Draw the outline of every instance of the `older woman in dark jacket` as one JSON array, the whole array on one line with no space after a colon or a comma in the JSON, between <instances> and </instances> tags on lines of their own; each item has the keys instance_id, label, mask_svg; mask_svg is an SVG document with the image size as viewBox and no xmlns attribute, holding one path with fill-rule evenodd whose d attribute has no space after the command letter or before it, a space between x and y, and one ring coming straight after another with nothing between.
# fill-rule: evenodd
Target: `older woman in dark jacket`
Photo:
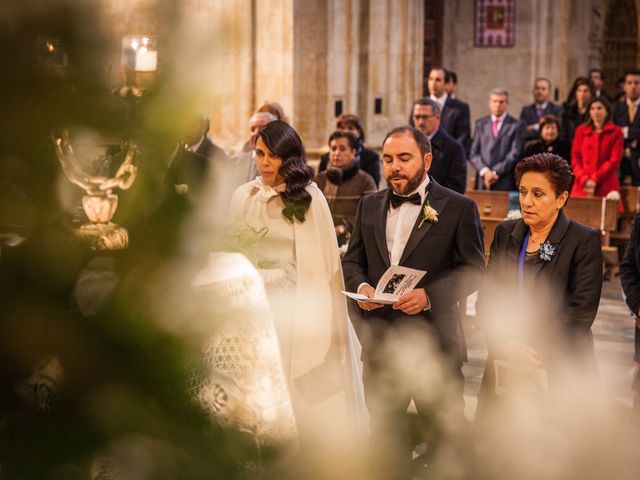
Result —
<instances>
[{"instance_id":1,"label":"older woman in dark jacket","mask_svg":"<svg viewBox=\"0 0 640 480\"><path fill-rule=\"evenodd\" d=\"M598 232L568 219L562 210L569 197L574 176L567 161L554 154L539 154L522 160L516 167L515 175L520 195L521 219L505 221L497 227L491 247L486 288L480 292L479 312L487 320L497 322L488 330L489 354L478 400L479 415L483 414L491 399L509 389L508 385L499 385L501 367L512 368L512 372L536 372L547 378L550 389L558 385L557 373L569 365L579 368L582 374L590 373L597 374L591 329L599 305L603 274L600 236ZM532 386L545 390L545 382L535 383L542 377L533 375ZM497 289L492 292L490 285Z\"/></svg>"},{"instance_id":2,"label":"older woman in dark jacket","mask_svg":"<svg viewBox=\"0 0 640 480\"><path fill-rule=\"evenodd\" d=\"M339 246L346 244L352 231L355 220L357 208L361 197L377 191L373 178L367 173L361 169L360 163L357 159L357 139L355 135L348 131L337 130L330 135L329 140L330 151L328 168L317 175L315 181L327 200L335 226Z\"/></svg>"},{"instance_id":3,"label":"older woman in dark jacket","mask_svg":"<svg viewBox=\"0 0 640 480\"><path fill-rule=\"evenodd\" d=\"M377 190L381 180L381 168L379 155L373 150L364 147L365 137L361 121L356 115L350 114L343 114L336 120L336 129L353 133L356 137L356 145L355 147L356 159L359 163L360 169L370 175L373 179ZM319 172L325 171L329 165L329 153L322 155L319 167Z\"/></svg>"},{"instance_id":4,"label":"older woman in dark jacket","mask_svg":"<svg viewBox=\"0 0 640 480\"><path fill-rule=\"evenodd\" d=\"M563 139L559 138L560 130L560 122L557 116L551 115L544 115L539 119L540 131L540 137L529 141L525 144L523 158L542 153L553 153L569 161L571 157L571 145Z\"/></svg>"}]
</instances>

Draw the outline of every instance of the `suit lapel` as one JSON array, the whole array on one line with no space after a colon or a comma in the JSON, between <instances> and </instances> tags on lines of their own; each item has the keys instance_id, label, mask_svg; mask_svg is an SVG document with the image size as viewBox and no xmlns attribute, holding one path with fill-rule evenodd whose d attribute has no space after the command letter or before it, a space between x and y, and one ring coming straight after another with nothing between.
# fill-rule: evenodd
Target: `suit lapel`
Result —
<instances>
[{"instance_id":1,"label":"suit lapel","mask_svg":"<svg viewBox=\"0 0 640 480\"><path fill-rule=\"evenodd\" d=\"M544 243L549 243L555 246L556 248L551 259L547 261L539 261L531 265L531 274L538 275L544 268L552 268L547 265L554 265L557 261L558 256L557 256L559 245L569 226L570 222L561 210L553 227ZM521 239L520 245L522 245L522 241ZM526 228L524 232L526 235Z\"/></svg>"},{"instance_id":2,"label":"suit lapel","mask_svg":"<svg viewBox=\"0 0 640 480\"><path fill-rule=\"evenodd\" d=\"M489 116L483 127L485 132L486 137L489 139L490 151L493 151L499 137L499 135L496 137L493 136L492 127L492 121L490 116Z\"/></svg>"},{"instance_id":3,"label":"suit lapel","mask_svg":"<svg viewBox=\"0 0 640 480\"><path fill-rule=\"evenodd\" d=\"M510 240L507 249L507 254L510 260L517 264L519 256L522 246L525 235L529 231L529 227L525 224L523 220L519 220L516 224L512 231L510 236Z\"/></svg>"},{"instance_id":4,"label":"suit lapel","mask_svg":"<svg viewBox=\"0 0 640 480\"><path fill-rule=\"evenodd\" d=\"M422 220L424 208L428 200L431 207L435 209L438 214L439 221L443 221L441 215L445 207L449 200L447 196L441 195L442 187L436 183L434 179L430 178L431 184L429 188L429 192L422 206L414 224L413 228L403 252L399 263L402 265L410 254L416 249L434 224L425 221L420 228L419 226Z\"/></svg>"},{"instance_id":5,"label":"suit lapel","mask_svg":"<svg viewBox=\"0 0 640 480\"><path fill-rule=\"evenodd\" d=\"M387 248L386 233L387 214L389 207L389 201L392 189L388 188L384 195L377 196L373 211L374 218L379 218L382 220L374 223L374 231L376 243L379 249L380 255L383 260L386 267L390 267L390 260L389 253Z\"/></svg>"},{"instance_id":6,"label":"suit lapel","mask_svg":"<svg viewBox=\"0 0 640 480\"><path fill-rule=\"evenodd\" d=\"M561 241L565 234L570 224L568 218L564 215L563 210L560 210L558 217L547 238L545 241L555 246L554 254L550 260L539 262L534 271L537 274L548 265L555 265L558 257L558 251Z\"/></svg>"}]
</instances>

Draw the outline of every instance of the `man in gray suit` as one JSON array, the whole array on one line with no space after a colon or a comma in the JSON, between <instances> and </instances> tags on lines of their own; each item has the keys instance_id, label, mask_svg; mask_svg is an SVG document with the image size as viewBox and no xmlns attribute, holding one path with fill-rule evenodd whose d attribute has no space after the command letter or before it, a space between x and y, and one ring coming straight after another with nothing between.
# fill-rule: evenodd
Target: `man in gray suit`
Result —
<instances>
[{"instance_id":1,"label":"man in gray suit","mask_svg":"<svg viewBox=\"0 0 640 480\"><path fill-rule=\"evenodd\" d=\"M491 90L489 101L489 109L491 114L478 120L475 127L475 132L470 154L470 161L478 173L475 188L480 189L511 191L515 189L514 169L522 151L526 128L522 122L507 113L509 102L509 92L501 87Z\"/></svg>"}]
</instances>

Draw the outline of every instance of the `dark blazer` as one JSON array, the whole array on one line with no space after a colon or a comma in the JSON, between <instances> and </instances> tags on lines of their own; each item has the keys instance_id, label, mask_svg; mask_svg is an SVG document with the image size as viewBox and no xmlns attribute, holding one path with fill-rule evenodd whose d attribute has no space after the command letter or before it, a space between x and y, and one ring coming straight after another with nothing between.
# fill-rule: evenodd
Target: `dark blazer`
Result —
<instances>
[{"instance_id":1,"label":"dark blazer","mask_svg":"<svg viewBox=\"0 0 640 480\"><path fill-rule=\"evenodd\" d=\"M486 116L480 119L476 123L474 138L470 154L470 161L478 173L475 188L484 189L484 185L479 173L485 167L495 170L500 178L490 189L495 190L511 191L515 189L514 170L522 152L525 128L522 122L507 114L497 137L493 137L491 116Z\"/></svg>"},{"instance_id":2,"label":"dark blazer","mask_svg":"<svg viewBox=\"0 0 640 480\"><path fill-rule=\"evenodd\" d=\"M502 343L508 340L521 341L539 351L542 366L548 373L550 390L567 378L555 374L569 361L576 362L584 375L598 376L591 330L597 311L601 295L603 274L600 236L598 232L569 219L561 211L548 237L547 241L555 245L555 252L548 262L537 258L535 264L525 266L526 273L524 291L532 295L512 307L513 311L507 311L505 316L509 322L516 322L530 314L534 316L526 325L507 334L497 330L487 331L489 353L478 397L477 419L482 419L493 403L500 400L495 396L495 373L493 360L500 355ZM522 219L504 221L496 228L487 269L488 277L480 291L476 308L481 321L490 323L495 314L495 305L505 308L502 304L517 296L518 277L517 272L518 257L526 234L530 229ZM558 336L551 336L561 341L549 341L552 332ZM541 310L531 309L532 304Z\"/></svg>"},{"instance_id":3,"label":"dark blazer","mask_svg":"<svg viewBox=\"0 0 640 480\"><path fill-rule=\"evenodd\" d=\"M537 138L526 143L523 151L522 158L524 158L535 154L546 153L552 153L558 155L563 158L568 162L571 162L571 145L563 139L558 138L552 143L548 144L540 138Z\"/></svg>"},{"instance_id":4,"label":"dark blazer","mask_svg":"<svg viewBox=\"0 0 640 480\"><path fill-rule=\"evenodd\" d=\"M628 127L628 136L624 140L624 150L621 171L621 179L624 180L624 176L629 175L632 177L632 182L634 186L640 186L640 165L638 164L640 159L640 112L636 112L633 122L630 122L626 100L613 103L612 122L621 127Z\"/></svg>"},{"instance_id":5,"label":"dark blazer","mask_svg":"<svg viewBox=\"0 0 640 480\"><path fill-rule=\"evenodd\" d=\"M459 193L464 194L466 188L467 170L467 163L465 157L465 151L462 145L440 127L431 138L431 142L433 159L429 173L440 185L455 191Z\"/></svg>"},{"instance_id":6,"label":"dark blazer","mask_svg":"<svg viewBox=\"0 0 640 480\"><path fill-rule=\"evenodd\" d=\"M173 185L184 184L189 186L190 190L199 190L205 182L210 171L213 163L224 163L228 162L228 158L224 151L213 143L206 135L203 142L195 152L190 151L180 144L165 177L165 183L168 189L173 190Z\"/></svg>"},{"instance_id":7,"label":"dark blazer","mask_svg":"<svg viewBox=\"0 0 640 480\"><path fill-rule=\"evenodd\" d=\"M537 112L536 104L533 103L524 107L523 108L520 115L520 119L526 126L538 124L539 122L539 118ZM547 101L547 104L543 111L543 115L553 115L557 117L559 122L561 119L563 110L561 106ZM528 140L533 139L539 136L539 130L533 130L531 131L527 130L525 134L525 139Z\"/></svg>"},{"instance_id":8,"label":"dark blazer","mask_svg":"<svg viewBox=\"0 0 640 480\"><path fill-rule=\"evenodd\" d=\"M458 299L466 296L476 289L480 274L485 270L483 239L483 232L476 204L469 199L438 184L431 178L428 197L429 203L438 213L439 221L435 223L425 223L418 229L422 215L418 216L401 258L399 265L428 271L416 288L425 288L431 300L431 310L415 315L432 327L443 350L451 354L455 361L460 362L465 351L458 311ZM355 292L361 283L365 282L375 287L390 264L386 238L386 222L391 190L387 189L362 198L359 204L354 229L347 252L343 259L343 270L347 290ZM361 312L363 323L379 320L390 328L397 321L408 316L390 306L385 306L377 310ZM375 351L379 338L361 338L365 354Z\"/></svg>"},{"instance_id":9,"label":"dark blazer","mask_svg":"<svg viewBox=\"0 0 640 480\"><path fill-rule=\"evenodd\" d=\"M600 234L595 230L567 218L562 209L546 241L552 244L557 244L555 252L550 261L537 263L535 270L535 278L541 278L544 284L551 285L552 293L559 301L561 312L559 316L551 315L549 320L560 322L569 332L590 335L590 329L597 312L602 286L603 273ZM490 257L487 268L488 274L497 278L501 278L507 283L515 280L518 258L524 238L529 229L522 219L504 221L497 227L491 247Z\"/></svg>"},{"instance_id":10,"label":"dark blazer","mask_svg":"<svg viewBox=\"0 0 640 480\"><path fill-rule=\"evenodd\" d=\"M634 314L637 314L640 309L640 214L636 214L634 221L631 237L624 257L619 267L622 287L626 298L626 303ZM640 329L636 321L635 336L635 351L634 360L640 363Z\"/></svg>"},{"instance_id":11,"label":"dark blazer","mask_svg":"<svg viewBox=\"0 0 640 480\"><path fill-rule=\"evenodd\" d=\"M564 103L561 124L561 137L570 144L572 144L577 127L585 122L589 113L580 114L576 106L572 106Z\"/></svg>"},{"instance_id":12,"label":"dark blazer","mask_svg":"<svg viewBox=\"0 0 640 480\"><path fill-rule=\"evenodd\" d=\"M441 113L441 126L447 133L458 141L464 148L466 153L468 154L471 143L470 113L469 104L448 96Z\"/></svg>"}]
</instances>

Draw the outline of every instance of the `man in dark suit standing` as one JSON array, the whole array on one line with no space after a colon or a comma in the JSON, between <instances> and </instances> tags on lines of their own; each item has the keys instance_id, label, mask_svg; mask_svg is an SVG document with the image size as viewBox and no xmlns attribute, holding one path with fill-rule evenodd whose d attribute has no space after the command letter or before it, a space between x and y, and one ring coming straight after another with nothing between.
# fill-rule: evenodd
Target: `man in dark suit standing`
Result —
<instances>
[{"instance_id":1,"label":"man in dark suit standing","mask_svg":"<svg viewBox=\"0 0 640 480\"><path fill-rule=\"evenodd\" d=\"M460 143L448 134L441 127L441 120L440 106L434 101L426 97L414 101L413 108L413 120L415 127L427 136L431 144L433 157L429 174L441 185L464 195L466 187L467 167L464 149Z\"/></svg>"},{"instance_id":2,"label":"man in dark suit standing","mask_svg":"<svg viewBox=\"0 0 640 480\"><path fill-rule=\"evenodd\" d=\"M456 139L464 148L467 153L471 143L470 116L470 112L468 104L448 95L445 89L445 85L448 79L448 73L443 67L434 67L429 71L427 84L430 96L428 96L440 106L441 114L441 126L448 134Z\"/></svg>"},{"instance_id":3,"label":"man in dark suit standing","mask_svg":"<svg viewBox=\"0 0 640 480\"><path fill-rule=\"evenodd\" d=\"M403 295L392 306L358 301L362 313L359 328L363 349L365 394L370 415L375 460L384 471L380 478L403 478L414 443L408 439L407 408L413 398L421 425L421 440L427 440L428 452L450 439L447 434L452 427L443 417L457 419L457 426L463 424L463 378L461 367L465 349L458 312L458 301L476 289L480 274L484 271L483 235L477 207L473 201L440 185L428 175L432 160L429 141L424 134L411 126L395 128L387 135L383 144L383 172L389 188L362 198L358 208L355 226L343 264L346 288L372 298L374 287L391 264L427 271L414 290ZM445 379L444 385L434 378Z\"/></svg>"},{"instance_id":4,"label":"man in dark suit standing","mask_svg":"<svg viewBox=\"0 0 640 480\"><path fill-rule=\"evenodd\" d=\"M506 89L496 88L490 92L489 107L490 115L479 119L476 123L475 132L470 154L470 161L478 173L476 183L476 189L485 189L509 191L515 190L514 170L522 152L525 128L521 122L507 113L509 102L509 93Z\"/></svg>"},{"instance_id":5,"label":"man in dark suit standing","mask_svg":"<svg viewBox=\"0 0 640 480\"><path fill-rule=\"evenodd\" d=\"M610 102L612 101L611 97L604 91L605 79L603 71L599 68L590 68L588 76L593 84L595 92L595 96L604 98Z\"/></svg>"},{"instance_id":6,"label":"man in dark suit standing","mask_svg":"<svg viewBox=\"0 0 640 480\"><path fill-rule=\"evenodd\" d=\"M216 172L224 166L230 166L229 159L223 150L214 144L208 136L209 126L209 119L202 114L195 113L187 120L182 138L172 159L165 177L165 184L169 190L173 190L180 195L192 195L200 191L206 182L210 179L212 172Z\"/></svg>"},{"instance_id":7,"label":"man in dark suit standing","mask_svg":"<svg viewBox=\"0 0 640 480\"><path fill-rule=\"evenodd\" d=\"M562 107L553 103L550 101L551 93L551 82L546 78L540 78L535 79L533 91L534 103L523 107L520 117L521 121L526 125L526 132L525 141L538 138L540 134L540 118L546 115L553 115L558 118L562 118Z\"/></svg>"},{"instance_id":8,"label":"man in dark suit standing","mask_svg":"<svg viewBox=\"0 0 640 480\"><path fill-rule=\"evenodd\" d=\"M638 111L640 107L640 70L631 70L625 74L624 81L624 92L625 96L623 100L614 104L613 109L612 121L623 129L624 147L623 158L620 171L621 184L624 184L627 177L631 177L631 181L634 186L640 186L640 115Z\"/></svg>"}]
</instances>

